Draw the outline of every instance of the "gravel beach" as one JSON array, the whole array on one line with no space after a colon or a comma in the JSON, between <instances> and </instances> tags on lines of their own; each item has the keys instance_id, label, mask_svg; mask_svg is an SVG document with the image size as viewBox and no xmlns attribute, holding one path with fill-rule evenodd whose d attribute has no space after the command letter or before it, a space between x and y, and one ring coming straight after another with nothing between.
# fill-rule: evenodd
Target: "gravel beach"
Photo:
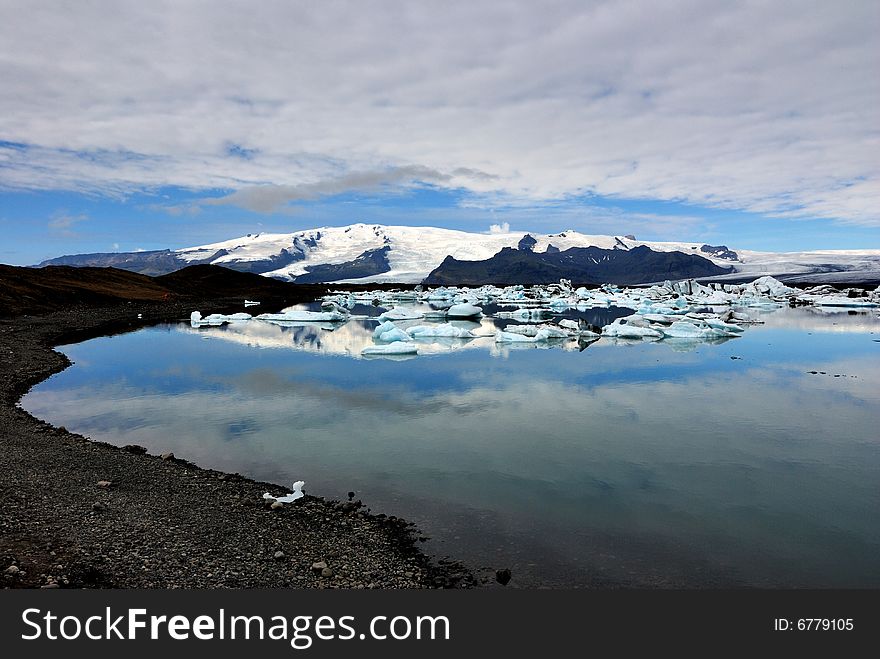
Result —
<instances>
[{"instance_id":1,"label":"gravel beach","mask_svg":"<svg viewBox=\"0 0 880 659\"><path fill-rule=\"evenodd\" d=\"M454 561L432 561L419 549L419 531L402 519L369 513L358 500L338 502L308 495L299 501L272 509L262 498L262 493L286 494L289 487L257 482L241 476L202 469L186 461L186 456L149 455L140 447L118 447L88 439L36 419L16 405L28 388L70 365L66 357L51 347L160 322L188 318L190 310L229 311L229 303L184 301L133 302L104 306L69 306L54 312L0 319L0 565L0 584L4 587L57 588L101 587L106 588L410 588L469 587L476 584L470 571Z\"/></svg>"}]
</instances>

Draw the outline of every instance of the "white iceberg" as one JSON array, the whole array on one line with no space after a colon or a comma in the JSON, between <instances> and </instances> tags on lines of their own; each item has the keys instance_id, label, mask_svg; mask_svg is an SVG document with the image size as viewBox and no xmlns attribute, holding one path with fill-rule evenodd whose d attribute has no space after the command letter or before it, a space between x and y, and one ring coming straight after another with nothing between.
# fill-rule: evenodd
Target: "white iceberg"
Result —
<instances>
[{"instance_id":1,"label":"white iceberg","mask_svg":"<svg viewBox=\"0 0 880 659\"><path fill-rule=\"evenodd\" d=\"M817 306L848 307L876 307L880 305L867 298L851 298L839 295L802 295L797 299L811 302Z\"/></svg>"},{"instance_id":2,"label":"white iceberg","mask_svg":"<svg viewBox=\"0 0 880 659\"><path fill-rule=\"evenodd\" d=\"M424 313L415 309L409 308L395 307L383 313L377 319L381 321L392 320L414 320L424 318Z\"/></svg>"},{"instance_id":3,"label":"white iceberg","mask_svg":"<svg viewBox=\"0 0 880 659\"><path fill-rule=\"evenodd\" d=\"M468 303L463 303L461 304L456 304L452 306L446 311L446 315L450 318L470 318L480 316L482 313L482 308Z\"/></svg>"},{"instance_id":4,"label":"white iceberg","mask_svg":"<svg viewBox=\"0 0 880 659\"><path fill-rule=\"evenodd\" d=\"M368 346L362 349L361 354L367 356L373 355L377 356L382 355L406 355L418 353L418 348L415 344L408 342L397 341L392 343L381 345Z\"/></svg>"},{"instance_id":5,"label":"white iceberg","mask_svg":"<svg viewBox=\"0 0 880 659\"><path fill-rule=\"evenodd\" d=\"M305 485L305 481L296 481L292 486L293 492L281 497L275 497L267 492L263 494L263 500L273 500L280 503L290 503L304 496L302 489Z\"/></svg>"},{"instance_id":6,"label":"white iceberg","mask_svg":"<svg viewBox=\"0 0 880 659\"><path fill-rule=\"evenodd\" d=\"M663 337L662 333L656 329L649 327L643 327L631 324L627 322L627 318L619 318L610 324L602 328L602 336L620 338L645 339L659 339Z\"/></svg>"},{"instance_id":7,"label":"white iceberg","mask_svg":"<svg viewBox=\"0 0 880 659\"><path fill-rule=\"evenodd\" d=\"M419 325L407 328L405 331L408 336L413 338L430 337L463 338L475 338L475 336L470 330L447 323L438 325Z\"/></svg>"},{"instance_id":8,"label":"white iceberg","mask_svg":"<svg viewBox=\"0 0 880 659\"><path fill-rule=\"evenodd\" d=\"M338 311L323 311L319 312L313 311L293 310L275 314L269 313L261 314L256 317L258 320L271 321L294 322L341 322L349 320L349 314Z\"/></svg>"},{"instance_id":9,"label":"white iceberg","mask_svg":"<svg viewBox=\"0 0 880 659\"><path fill-rule=\"evenodd\" d=\"M533 343L537 341L537 336L527 336L523 334L516 333L500 330L498 330L495 335L495 343Z\"/></svg>"},{"instance_id":10,"label":"white iceberg","mask_svg":"<svg viewBox=\"0 0 880 659\"><path fill-rule=\"evenodd\" d=\"M677 321L668 327L664 327L661 331L665 337L676 338L708 338L731 337L736 336L739 334L723 329L709 326L705 321Z\"/></svg>"},{"instance_id":11,"label":"white iceberg","mask_svg":"<svg viewBox=\"0 0 880 659\"><path fill-rule=\"evenodd\" d=\"M410 341L410 336L390 321L385 321L375 328L372 336L376 340L388 343L404 341Z\"/></svg>"}]
</instances>

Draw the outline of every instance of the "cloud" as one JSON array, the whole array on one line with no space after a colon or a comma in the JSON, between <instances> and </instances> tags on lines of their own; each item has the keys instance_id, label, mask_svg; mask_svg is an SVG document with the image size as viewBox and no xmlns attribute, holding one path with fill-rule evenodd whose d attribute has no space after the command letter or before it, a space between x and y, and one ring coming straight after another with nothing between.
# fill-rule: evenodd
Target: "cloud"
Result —
<instances>
[{"instance_id":1,"label":"cloud","mask_svg":"<svg viewBox=\"0 0 880 659\"><path fill-rule=\"evenodd\" d=\"M85 214L71 214L66 211L58 211L51 216L47 224L50 230L66 236L71 236L76 233L73 229L74 225L87 220L88 216Z\"/></svg>"},{"instance_id":2,"label":"cloud","mask_svg":"<svg viewBox=\"0 0 880 659\"><path fill-rule=\"evenodd\" d=\"M494 224L490 225L489 230L489 234L505 234L510 232L510 224L507 222L503 222L499 224Z\"/></svg>"},{"instance_id":3,"label":"cloud","mask_svg":"<svg viewBox=\"0 0 880 659\"><path fill-rule=\"evenodd\" d=\"M880 135L875 112L880 103L878 2L705 2L695 0L590 2L562 0L513 6L496 2L388 3L366 12L357 2L327 2L305 10L293 3L270 3L253 13L244 3L114 3L114 11L86 3L16 12L16 20L0 22L0 190L58 189L120 196L165 185L231 191L226 202L264 209L339 192L423 183L539 203L587 194L634 199L658 199L793 218L816 217L880 227Z\"/></svg>"},{"instance_id":4,"label":"cloud","mask_svg":"<svg viewBox=\"0 0 880 659\"><path fill-rule=\"evenodd\" d=\"M421 183L450 184L455 180L475 179L486 180L492 176L475 170L459 168L448 174L423 166L411 165L375 171L363 171L349 172L334 178L293 185L270 185L245 187L221 198L207 199L199 202L204 205L225 205L229 204L261 212L272 212L292 202L315 200L321 197L346 193L374 191L391 186L411 186Z\"/></svg>"}]
</instances>

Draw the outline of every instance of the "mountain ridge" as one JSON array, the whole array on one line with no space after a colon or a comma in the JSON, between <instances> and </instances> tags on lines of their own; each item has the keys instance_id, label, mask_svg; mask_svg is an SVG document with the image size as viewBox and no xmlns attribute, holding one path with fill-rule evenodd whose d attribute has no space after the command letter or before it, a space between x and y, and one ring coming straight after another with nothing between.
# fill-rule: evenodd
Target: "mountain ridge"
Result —
<instances>
[{"instance_id":1,"label":"mountain ridge","mask_svg":"<svg viewBox=\"0 0 880 659\"><path fill-rule=\"evenodd\" d=\"M45 261L39 265L111 266L151 275L161 275L189 265L207 263L293 282L308 283L323 281L338 283L421 283L450 255L457 261L486 261L507 247L537 254L564 252L568 249L594 247L602 249L629 251L638 247L647 247L653 252L695 254L721 268L734 270L720 277L740 279L765 275L792 277L810 276L828 282L880 280L880 250L827 250L781 253L761 252L701 242L676 242L642 241L631 235L588 235L569 229L553 234L519 231L503 233L478 233L432 227L393 226L360 223L339 227L321 227L289 233L260 233L204 245L173 250L68 255Z\"/></svg>"}]
</instances>

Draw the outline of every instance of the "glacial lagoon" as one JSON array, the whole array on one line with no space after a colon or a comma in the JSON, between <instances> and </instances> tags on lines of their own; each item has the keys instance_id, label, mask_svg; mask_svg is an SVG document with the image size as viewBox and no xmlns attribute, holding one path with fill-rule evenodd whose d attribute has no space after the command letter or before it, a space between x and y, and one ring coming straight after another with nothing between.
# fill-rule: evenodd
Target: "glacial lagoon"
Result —
<instances>
[{"instance_id":1,"label":"glacial lagoon","mask_svg":"<svg viewBox=\"0 0 880 659\"><path fill-rule=\"evenodd\" d=\"M514 575L510 587L880 587L880 318L876 309L775 308L750 310L757 323L733 339L640 341L576 339L517 345L494 342L494 331L517 322L490 316L460 323L478 338L420 340L418 355L364 360L359 353L370 344L380 309L359 303L346 324L243 322L197 328L185 321L59 347L75 364L35 387L21 403L33 415L103 442L144 445L153 453L169 452L198 464L283 484L304 479L306 493L344 500L351 489L371 509L412 520L431 538L423 547L431 554L461 559L486 574L508 566ZM611 307L565 313L601 326L633 311Z\"/></svg>"}]
</instances>

